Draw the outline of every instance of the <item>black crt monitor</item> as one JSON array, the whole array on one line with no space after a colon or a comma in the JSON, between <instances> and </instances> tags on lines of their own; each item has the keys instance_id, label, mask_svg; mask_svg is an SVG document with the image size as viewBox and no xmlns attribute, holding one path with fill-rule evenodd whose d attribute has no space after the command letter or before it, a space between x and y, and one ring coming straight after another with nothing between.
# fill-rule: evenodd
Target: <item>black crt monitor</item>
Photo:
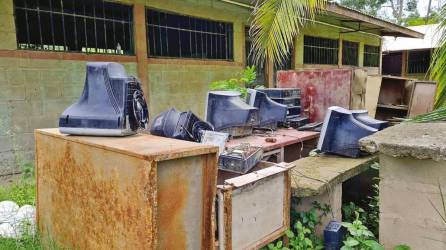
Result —
<instances>
[{"instance_id":1,"label":"black crt monitor","mask_svg":"<svg viewBox=\"0 0 446 250\"><path fill-rule=\"evenodd\" d=\"M352 113L355 118L365 124L372 127L377 129L380 130L387 128L389 124L388 121L383 121L375 119L369 116L367 110L352 110Z\"/></svg>"},{"instance_id":2,"label":"black crt monitor","mask_svg":"<svg viewBox=\"0 0 446 250\"><path fill-rule=\"evenodd\" d=\"M180 112L173 108L162 113L153 120L150 132L154 135L177 139L191 141L200 142L204 131L212 131L214 130L213 126L208 123L201 120L195 114L190 111L184 112Z\"/></svg>"},{"instance_id":3,"label":"black crt monitor","mask_svg":"<svg viewBox=\"0 0 446 250\"><path fill-rule=\"evenodd\" d=\"M256 108L249 105L241 98L241 94L236 91L212 91L208 93L206 105L206 121L213 125L216 131L226 132L233 136L240 136L252 133L252 128L259 125L259 110ZM244 131L239 133L238 131Z\"/></svg>"},{"instance_id":4,"label":"black crt monitor","mask_svg":"<svg viewBox=\"0 0 446 250\"><path fill-rule=\"evenodd\" d=\"M323 152L330 153L355 158L359 157L361 153L358 143L360 139L377 132L379 130L370 126L355 118L352 111L337 106L329 108L326 114L322 128L317 148Z\"/></svg>"},{"instance_id":5,"label":"black crt monitor","mask_svg":"<svg viewBox=\"0 0 446 250\"><path fill-rule=\"evenodd\" d=\"M61 133L79 135L108 136L123 136L136 133L137 129L148 129L148 110L139 81L133 77L127 76L124 68L121 64L110 62L89 62L86 67L86 77L83 91L79 100L67 108L61 115L59 119L59 129Z\"/></svg>"},{"instance_id":6,"label":"black crt monitor","mask_svg":"<svg viewBox=\"0 0 446 250\"><path fill-rule=\"evenodd\" d=\"M251 106L255 107L259 109L259 127L276 127L278 122L285 122L287 114L288 109L287 105L285 105L275 102L264 93L253 89L248 89L248 96L247 103Z\"/></svg>"}]
</instances>

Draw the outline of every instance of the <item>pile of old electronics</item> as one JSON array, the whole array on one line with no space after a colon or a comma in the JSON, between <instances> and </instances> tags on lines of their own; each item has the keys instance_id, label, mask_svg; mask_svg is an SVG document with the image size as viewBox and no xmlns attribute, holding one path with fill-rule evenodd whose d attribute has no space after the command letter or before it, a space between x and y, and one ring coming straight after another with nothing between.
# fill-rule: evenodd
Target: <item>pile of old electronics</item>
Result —
<instances>
[{"instance_id":1,"label":"pile of old electronics","mask_svg":"<svg viewBox=\"0 0 446 250\"><path fill-rule=\"evenodd\" d=\"M227 134L230 137L250 136L255 128L259 128L276 129L278 122L285 120L287 108L286 106L273 101L262 92L250 89L246 100L242 100L241 93L234 91L212 91L208 93L206 108L206 121L213 125L216 131ZM219 169L227 171L242 174L246 173L254 167L263 157L263 150L259 147L255 147L248 144L243 144L225 150L220 154L219 161Z\"/></svg>"},{"instance_id":2,"label":"pile of old electronics","mask_svg":"<svg viewBox=\"0 0 446 250\"><path fill-rule=\"evenodd\" d=\"M308 124L309 118L302 115L301 98L301 90L298 88L266 88L258 90L263 92L274 101L278 103L283 104L287 106L287 113L285 121L281 122L279 125L283 127L287 127L298 128Z\"/></svg>"},{"instance_id":3,"label":"pile of old electronics","mask_svg":"<svg viewBox=\"0 0 446 250\"><path fill-rule=\"evenodd\" d=\"M385 128L388 126L388 122L377 120L368 116L368 110L348 110L341 107L334 106L329 108L324 120L317 148L322 152L340 155L349 157L356 158L362 155L359 145L359 140Z\"/></svg>"}]
</instances>

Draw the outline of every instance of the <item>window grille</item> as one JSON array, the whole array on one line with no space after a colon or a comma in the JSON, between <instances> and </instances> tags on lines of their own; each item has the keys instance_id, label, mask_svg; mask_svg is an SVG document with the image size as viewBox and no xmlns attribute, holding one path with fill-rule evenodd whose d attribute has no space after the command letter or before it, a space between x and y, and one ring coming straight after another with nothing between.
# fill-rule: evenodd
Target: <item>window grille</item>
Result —
<instances>
[{"instance_id":1,"label":"window grille","mask_svg":"<svg viewBox=\"0 0 446 250\"><path fill-rule=\"evenodd\" d=\"M339 41L334 39L319 38L319 37L304 36L304 64L330 64L337 65L338 61Z\"/></svg>"},{"instance_id":2,"label":"window grille","mask_svg":"<svg viewBox=\"0 0 446 250\"><path fill-rule=\"evenodd\" d=\"M169 13L148 9L146 14L147 22L147 31L149 54L150 57L185 58L215 59L220 60L233 60L233 24L224 22L214 21Z\"/></svg>"},{"instance_id":3,"label":"window grille","mask_svg":"<svg viewBox=\"0 0 446 250\"><path fill-rule=\"evenodd\" d=\"M131 6L108 2L100 0L14 0L15 19L16 25L17 43L18 49L58 51L115 54L133 54L133 15Z\"/></svg>"},{"instance_id":4,"label":"window grille","mask_svg":"<svg viewBox=\"0 0 446 250\"><path fill-rule=\"evenodd\" d=\"M431 51L429 50L424 50L420 51L409 51L408 54L408 73L425 73L428 71L430 63L431 55Z\"/></svg>"},{"instance_id":5,"label":"window grille","mask_svg":"<svg viewBox=\"0 0 446 250\"><path fill-rule=\"evenodd\" d=\"M380 47L378 46L364 45L364 66L367 67L379 67L380 59Z\"/></svg>"},{"instance_id":6,"label":"window grille","mask_svg":"<svg viewBox=\"0 0 446 250\"><path fill-rule=\"evenodd\" d=\"M358 65L359 43L355 42L346 41L342 41L343 46L342 49L342 64L345 65L358 66Z\"/></svg>"}]
</instances>

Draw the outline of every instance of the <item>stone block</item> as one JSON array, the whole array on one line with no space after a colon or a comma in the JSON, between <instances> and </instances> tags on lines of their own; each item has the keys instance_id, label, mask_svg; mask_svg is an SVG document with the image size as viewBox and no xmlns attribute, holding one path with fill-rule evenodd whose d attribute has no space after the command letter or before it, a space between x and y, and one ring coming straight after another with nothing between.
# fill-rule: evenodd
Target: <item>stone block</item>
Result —
<instances>
[{"instance_id":1,"label":"stone block","mask_svg":"<svg viewBox=\"0 0 446 250\"><path fill-rule=\"evenodd\" d=\"M13 148L11 143L10 136L6 135L2 135L4 136L0 136L0 154L7 152L9 152L13 150Z\"/></svg>"},{"instance_id":2,"label":"stone block","mask_svg":"<svg viewBox=\"0 0 446 250\"><path fill-rule=\"evenodd\" d=\"M63 67L63 63L58 69L54 69L50 68L49 69L44 71L40 76L41 77L40 80L42 83L55 83L62 84L66 78L67 75L65 70L57 70L62 68Z\"/></svg>"},{"instance_id":3,"label":"stone block","mask_svg":"<svg viewBox=\"0 0 446 250\"><path fill-rule=\"evenodd\" d=\"M43 114L44 112L43 105L44 101L42 100L28 100L24 101L10 101L9 106L11 114L19 114L26 117L27 116L39 116Z\"/></svg>"},{"instance_id":4,"label":"stone block","mask_svg":"<svg viewBox=\"0 0 446 250\"><path fill-rule=\"evenodd\" d=\"M0 57L0 67L6 69L10 68L14 68L17 67L18 63L18 59L16 58L4 57Z\"/></svg>"},{"instance_id":5,"label":"stone block","mask_svg":"<svg viewBox=\"0 0 446 250\"><path fill-rule=\"evenodd\" d=\"M24 76L24 79L26 83L31 83L35 84L40 81L41 77L41 70L30 69L26 69L20 68L20 70Z\"/></svg>"},{"instance_id":6,"label":"stone block","mask_svg":"<svg viewBox=\"0 0 446 250\"><path fill-rule=\"evenodd\" d=\"M12 67L14 68L8 68L6 72L6 77L9 85L17 85L24 84L25 82L25 75L21 68ZM38 81L34 81L35 84Z\"/></svg>"},{"instance_id":7,"label":"stone block","mask_svg":"<svg viewBox=\"0 0 446 250\"><path fill-rule=\"evenodd\" d=\"M44 94L43 87L38 83L40 82L27 82L26 89L25 87L26 96L26 100L31 101L42 101L44 97L43 98Z\"/></svg>"},{"instance_id":8,"label":"stone block","mask_svg":"<svg viewBox=\"0 0 446 250\"><path fill-rule=\"evenodd\" d=\"M17 86L10 86L0 91L0 100L6 101L19 100L25 100L26 93L24 85L19 85Z\"/></svg>"},{"instance_id":9,"label":"stone block","mask_svg":"<svg viewBox=\"0 0 446 250\"><path fill-rule=\"evenodd\" d=\"M20 168L16 163L16 158L14 152L10 151L12 152L6 152L0 153L0 175L6 175L20 172Z\"/></svg>"},{"instance_id":10,"label":"stone block","mask_svg":"<svg viewBox=\"0 0 446 250\"><path fill-rule=\"evenodd\" d=\"M48 83L43 86L43 87L45 95L45 99L49 100L53 100L62 99L64 95L63 94L63 89L62 91L63 86L62 84L52 83Z\"/></svg>"},{"instance_id":11,"label":"stone block","mask_svg":"<svg viewBox=\"0 0 446 250\"><path fill-rule=\"evenodd\" d=\"M83 86L77 85L64 85L62 86L62 90L63 96L64 98L71 97L76 99L80 97L83 90Z\"/></svg>"}]
</instances>

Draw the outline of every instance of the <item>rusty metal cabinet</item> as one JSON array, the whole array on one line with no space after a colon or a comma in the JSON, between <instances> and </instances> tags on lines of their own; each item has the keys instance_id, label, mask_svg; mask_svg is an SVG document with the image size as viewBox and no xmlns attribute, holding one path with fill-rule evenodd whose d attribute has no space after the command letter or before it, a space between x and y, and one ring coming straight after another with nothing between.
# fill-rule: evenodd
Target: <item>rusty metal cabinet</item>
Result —
<instances>
[{"instance_id":1,"label":"rusty metal cabinet","mask_svg":"<svg viewBox=\"0 0 446 250\"><path fill-rule=\"evenodd\" d=\"M61 246L76 249L212 249L214 241L212 218L214 198L216 194L217 162L217 147L142 134L120 138L69 136L60 134L57 129L43 129L35 131L37 178L37 217L39 229L44 238L50 239Z\"/></svg>"}]
</instances>

